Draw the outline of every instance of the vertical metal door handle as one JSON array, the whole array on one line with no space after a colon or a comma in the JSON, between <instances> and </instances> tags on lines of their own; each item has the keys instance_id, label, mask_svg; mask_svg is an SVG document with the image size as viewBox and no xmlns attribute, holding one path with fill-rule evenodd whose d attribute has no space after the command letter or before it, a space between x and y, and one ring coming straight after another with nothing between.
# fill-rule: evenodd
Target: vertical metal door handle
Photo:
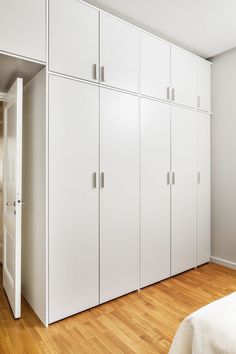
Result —
<instances>
[{"instance_id":1,"label":"vertical metal door handle","mask_svg":"<svg viewBox=\"0 0 236 354\"><path fill-rule=\"evenodd\" d=\"M101 188L104 188L105 184L105 180L104 173L103 171L101 174Z\"/></svg>"},{"instance_id":2,"label":"vertical metal door handle","mask_svg":"<svg viewBox=\"0 0 236 354\"><path fill-rule=\"evenodd\" d=\"M97 64L94 64L93 67L93 76L94 80L97 80L98 79L97 74Z\"/></svg>"},{"instance_id":3,"label":"vertical metal door handle","mask_svg":"<svg viewBox=\"0 0 236 354\"><path fill-rule=\"evenodd\" d=\"M167 172L167 185L170 185L170 172Z\"/></svg>"},{"instance_id":4,"label":"vertical metal door handle","mask_svg":"<svg viewBox=\"0 0 236 354\"><path fill-rule=\"evenodd\" d=\"M175 183L175 172L172 172L172 185L176 184Z\"/></svg>"},{"instance_id":5,"label":"vertical metal door handle","mask_svg":"<svg viewBox=\"0 0 236 354\"><path fill-rule=\"evenodd\" d=\"M175 90L176 89L172 88L172 101L175 101Z\"/></svg>"},{"instance_id":6,"label":"vertical metal door handle","mask_svg":"<svg viewBox=\"0 0 236 354\"><path fill-rule=\"evenodd\" d=\"M167 90L167 100L170 100L170 87L168 85Z\"/></svg>"},{"instance_id":7,"label":"vertical metal door handle","mask_svg":"<svg viewBox=\"0 0 236 354\"><path fill-rule=\"evenodd\" d=\"M101 81L104 82L105 82L105 70L104 66L101 66Z\"/></svg>"},{"instance_id":8,"label":"vertical metal door handle","mask_svg":"<svg viewBox=\"0 0 236 354\"><path fill-rule=\"evenodd\" d=\"M198 172L197 179L198 184L200 184L201 177L200 172Z\"/></svg>"},{"instance_id":9,"label":"vertical metal door handle","mask_svg":"<svg viewBox=\"0 0 236 354\"><path fill-rule=\"evenodd\" d=\"M97 174L95 171L93 174L93 188L96 189L97 187Z\"/></svg>"},{"instance_id":10,"label":"vertical metal door handle","mask_svg":"<svg viewBox=\"0 0 236 354\"><path fill-rule=\"evenodd\" d=\"M198 96L198 98L197 103L199 109L200 107L200 96Z\"/></svg>"}]
</instances>

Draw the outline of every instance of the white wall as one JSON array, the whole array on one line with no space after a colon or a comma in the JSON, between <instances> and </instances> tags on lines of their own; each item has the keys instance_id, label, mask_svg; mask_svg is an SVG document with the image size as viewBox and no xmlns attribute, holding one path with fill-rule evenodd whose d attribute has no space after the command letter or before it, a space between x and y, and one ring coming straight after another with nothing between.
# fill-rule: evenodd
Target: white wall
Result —
<instances>
[{"instance_id":1,"label":"white wall","mask_svg":"<svg viewBox=\"0 0 236 354\"><path fill-rule=\"evenodd\" d=\"M46 298L47 282L46 269L47 265L46 246L46 100L46 74L44 68L24 87L23 112L23 199L25 203L22 212L22 290L24 296L43 323L47 322L46 305Z\"/></svg>"},{"instance_id":2,"label":"white wall","mask_svg":"<svg viewBox=\"0 0 236 354\"><path fill-rule=\"evenodd\" d=\"M212 252L213 260L218 261L222 260L232 262L227 264L230 266L236 266L236 47L235 49L222 54L212 59L214 64L212 67L212 109L213 113L212 124Z\"/></svg>"}]
</instances>

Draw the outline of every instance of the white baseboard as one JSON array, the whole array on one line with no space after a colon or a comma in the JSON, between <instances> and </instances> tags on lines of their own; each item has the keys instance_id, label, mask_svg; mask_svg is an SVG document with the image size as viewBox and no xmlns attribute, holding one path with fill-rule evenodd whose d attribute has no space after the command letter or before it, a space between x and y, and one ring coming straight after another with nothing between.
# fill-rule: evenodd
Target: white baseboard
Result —
<instances>
[{"instance_id":1,"label":"white baseboard","mask_svg":"<svg viewBox=\"0 0 236 354\"><path fill-rule=\"evenodd\" d=\"M215 257L211 257L210 259L212 263L214 263L225 266L226 267L233 269L236 269L236 263L234 262L233 262L219 258Z\"/></svg>"}]
</instances>

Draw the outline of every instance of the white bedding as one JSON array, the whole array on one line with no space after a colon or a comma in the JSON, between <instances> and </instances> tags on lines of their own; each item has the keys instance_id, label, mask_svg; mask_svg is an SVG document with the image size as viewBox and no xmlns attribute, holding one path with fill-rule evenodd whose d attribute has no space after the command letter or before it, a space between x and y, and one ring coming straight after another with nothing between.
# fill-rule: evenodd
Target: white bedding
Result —
<instances>
[{"instance_id":1,"label":"white bedding","mask_svg":"<svg viewBox=\"0 0 236 354\"><path fill-rule=\"evenodd\" d=\"M223 298L213 302L205 306L187 317L181 324L177 331L170 350L169 354L236 354L236 292L235 292Z\"/></svg>"}]
</instances>

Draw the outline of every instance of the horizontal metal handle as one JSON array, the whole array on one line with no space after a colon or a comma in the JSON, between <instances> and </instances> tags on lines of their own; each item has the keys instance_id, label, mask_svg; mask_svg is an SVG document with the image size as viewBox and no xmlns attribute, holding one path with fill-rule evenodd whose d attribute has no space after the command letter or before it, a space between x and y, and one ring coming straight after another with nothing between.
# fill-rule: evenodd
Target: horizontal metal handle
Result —
<instances>
[{"instance_id":1,"label":"horizontal metal handle","mask_svg":"<svg viewBox=\"0 0 236 354\"><path fill-rule=\"evenodd\" d=\"M105 179L104 172L102 172L101 175L101 188L104 188L105 184Z\"/></svg>"},{"instance_id":2,"label":"horizontal metal handle","mask_svg":"<svg viewBox=\"0 0 236 354\"><path fill-rule=\"evenodd\" d=\"M13 202L8 202L7 201L6 206L16 206L16 202L15 201Z\"/></svg>"}]
</instances>

